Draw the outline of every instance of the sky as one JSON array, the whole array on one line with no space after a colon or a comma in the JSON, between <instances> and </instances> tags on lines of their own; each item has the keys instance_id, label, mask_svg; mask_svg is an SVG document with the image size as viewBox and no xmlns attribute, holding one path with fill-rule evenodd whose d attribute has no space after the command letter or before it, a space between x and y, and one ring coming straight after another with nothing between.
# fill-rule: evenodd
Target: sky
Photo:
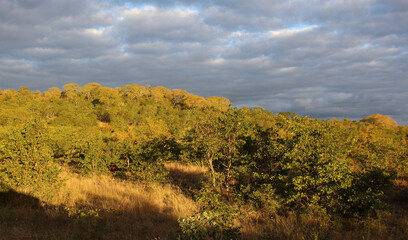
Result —
<instances>
[{"instance_id":1,"label":"sky","mask_svg":"<svg viewBox=\"0 0 408 240\"><path fill-rule=\"evenodd\" d=\"M368 115L378 113L391 116L400 124L408 125L408 0L402 0L182 0L178 1L164 0L127 1L118 0L0 0L0 89L17 88L22 86L41 91L71 83L85 84L93 81L109 87L121 87L127 84L162 86L172 89L182 89L194 94L205 97L216 96L229 98L235 107L253 107L260 106L275 113L287 111L314 118L359 120Z\"/></svg>"}]
</instances>

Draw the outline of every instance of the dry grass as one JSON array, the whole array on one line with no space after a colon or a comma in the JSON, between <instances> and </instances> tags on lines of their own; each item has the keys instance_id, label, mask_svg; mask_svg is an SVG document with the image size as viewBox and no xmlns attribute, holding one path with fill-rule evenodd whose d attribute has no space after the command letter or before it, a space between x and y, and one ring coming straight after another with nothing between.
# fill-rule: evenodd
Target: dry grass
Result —
<instances>
[{"instance_id":1,"label":"dry grass","mask_svg":"<svg viewBox=\"0 0 408 240\"><path fill-rule=\"evenodd\" d=\"M160 185L124 182L108 176L97 176L85 177L69 174L64 187L58 192L50 202L35 207L27 202L40 202L40 200L21 193L15 193L12 198L18 198L23 203L18 205L9 205L4 208L0 208L0 233L1 239L124 239L163 239L172 238L178 229L177 218L185 216L196 209L196 203L169 185Z\"/></svg>"},{"instance_id":2,"label":"dry grass","mask_svg":"<svg viewBox=\"0 0 408 240\"><path fill-rule=\"evenodd\" d=\"M165 168L169 171L169 175L171 179L173 184L179 187L186 195L191 197L198 192L201 187L201 181L205 179L205 173L209 170L206 168L201 166L195 165L189 165L178 163L166 163Z\"/></svg>"},{"instance_id":3,"label":"dry grass","mask_svg":"<svg viewBox=\"0 0 408 240\"><path fill-rule=\"evenodd\" d=\"M262 212L254 212L247 215L247 218L242 221L242 239L305 239L315 240L319 239L342 240L353 240L357 239L366 240L381 240L408 239L408 215L401 215L393 213L380 212L378 219L368 219L359 222L351 219L339 221L333 221L325 217L289 214L284 216L280 215L268 216L263 216Z\"/></svg>"},{"instance_id":4,"label":"dry grass","mask_svg":"<svg viewBox=\"0 0 408 240\"><path fill-rule=\"evenodd\" d=\"M182 217L189 213L195 206L194 202L190 199L184 196L169 185L149 184L137 183L121 181L108 176L100 176L84 177L77 176L69 178L66 182L66 186L61 191L58 198L55 198L53 204L58 205L63 205L68 207L83 206L90 206L98 209L119 211L131 213L141 217L152 212L152 209L161 214L165 214L178 217Z\"/></svg>"}]
</instances>

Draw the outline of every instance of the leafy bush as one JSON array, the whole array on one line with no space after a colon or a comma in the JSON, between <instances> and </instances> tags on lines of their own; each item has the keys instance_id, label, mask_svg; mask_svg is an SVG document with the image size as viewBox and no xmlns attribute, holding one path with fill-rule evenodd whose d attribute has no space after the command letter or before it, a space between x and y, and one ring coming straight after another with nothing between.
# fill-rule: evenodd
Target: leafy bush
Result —
<instances>
[{"instance_id":1,"label":"leafy bush","mask_svg":"<svg viewBox=\"0 0 408 240\"><path fill-rule=\"evenodd\" d=\"M157 138L153 139L142 144L133 143L131 147L126 151L130 151L125 153L130 159L130 164L128 170L131 175L129 179L145 181L165 182L168 178L168 172L164 166L164 160L171 160L174 156L173 152L175 148L175 143L172 139L168 139L163 136Z\"/></svg>"},{"instance_id":2,"label":"leafy bush","mask_svg":"<svg viewBox=\"0 0 408 240\"><path fill-rule=\"evenodd\" d=\"M280 197L281 205L299 211L314 211L347 217L363 217L375 215L375 210L383 208L385 204L380 200L384 190L390 182L390 178L383 170L375 169L366 173L353 172L353 167L348 157L354 143L348 132L337 124L331 122L294 117L290 126L289 137L283 142L285 150L279 159L275 162L275 166L269 175L276 193Z\"/></svg>"},{"instance_id":3,"label":"leafy bush","mask_svg":"<svg viewBox=\"0 0 408 240\"><path fill-rule=\"evenodd\" d=\"M333 206L332 211L336 212L345 217L365 217L369 216L376 217L376 210L381 209L386 209L387 205L381 200L385 190L391 183L391 176L386 174L384 170L378 168L374 168L366 173L355 174L352 182L351 187L341 190L338 195L338 200L337 205Z\"/></svg>"},{"instance_id":4,"label":"leafy bush","mask_svg":"<svg viewBox=\"0 0 408 240\"><path fill-rule=\"evenodd\" d=\"M83 131L81 134L77 135L72 147L73 147L73 155L70 160L69 164L73 167L74 171L85 175L93 173L95 174L106 173L108 169L108 160L106 159L105 152L106 145L103 140L103 136L101 132L92 130Z\"/></svg>"},{"instance_id":5,"label":"leafy bush","mask_svg":"<svg viewBox=\"0 0 408 240\"><path fill-rule=\"evenodd\" d=\"M285 143L287 148L275 170L276 175L272 176L276 191L280 195L284 205L302 210L312 206L320 206L324 209L329 209L335 204L338 191L351 187L352 180L351 169L346 159L347 155L347 144L341 137L342 133L339 128L325 124L317 124L314 126L312 122L303 122L306 120L294 118L297 121L292 124L292 137Z\"/></svg>"},{"instance_id":6,"label":"leafy bush","mask_svg":"<svg viewBox=\"0 0 408 240\"><path fill-rule=\"evenodd\" d=\"M48 138L45 127L42 123L36 120L24 124L23 126L11 128L6 137L0 144L0 181L11 187L26 187L34 191L43 191L60 182L59 175L61 167L53 161L51 148L49 146Z\"/></svg>"},{"instance_id":7,"label":"leafy bush","mask_svg":"<svg viewBox=\"0 0 408 240\"><path fill-rule=\"evenodd\" d=\"M178 219L181 230L181 234L179 235L179 239L238 239L240 228L235 226L234 223L238 216L238 210L231 207L222 201L220 194L212 192L210 187L204 187L198 200L202 205L199 211L184 219Z\"/></svg>"},{"instance_id":8,"label":"leafy bush","mask_svg":"<svg viewBox=\"0 0 408 240\"><path fill-rule=\"evenodd\" d=\"M168 178L168 172L164 167L163 161L151 162L146 161L142 160L138 160L140 161L133 161L130 165L129 169L130 177L128 177L128 179L140 181L162 182L165 182Z\"/></svg>"}]
</instances>

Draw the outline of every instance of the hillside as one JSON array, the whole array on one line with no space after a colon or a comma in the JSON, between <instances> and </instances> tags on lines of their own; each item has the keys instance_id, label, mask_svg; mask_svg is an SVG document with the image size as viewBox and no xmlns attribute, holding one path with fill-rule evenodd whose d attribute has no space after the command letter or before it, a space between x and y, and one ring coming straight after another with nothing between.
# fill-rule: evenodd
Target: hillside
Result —
<instances>
[{"instance_id":1,"label":"hillside","mask_svg":"<svg viewBox=\"0 0 408 240\"><path fill-rule=\"evenodd\" d=\"M261 108L232 108L229 99L217 97L203 98L178 89L133 85L113 89L93 83L83 86L71 84L41 92L22 87L17 91L10 89L0 91L0 235L10 239L118 239L156 239L401 239L408 234L408 198L408 129L385 116L375 115L364 118L361 122L312 119L291 113L275 114Z\"/></svg>"}]
</instances>

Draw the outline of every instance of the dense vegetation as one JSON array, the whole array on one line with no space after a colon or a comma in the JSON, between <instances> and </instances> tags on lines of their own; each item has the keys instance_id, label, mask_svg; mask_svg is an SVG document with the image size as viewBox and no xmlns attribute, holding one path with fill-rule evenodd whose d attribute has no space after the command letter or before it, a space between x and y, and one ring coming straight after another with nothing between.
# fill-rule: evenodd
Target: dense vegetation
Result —
<instances>
[{"instance_id":1,"label":"dense vegetation","mask_svg":"<svg viewBox=\"0 0 408 240\"><path fill-rule=\"evenodd\" d=\"M66 171L84 176L111 175L123 181L137 183L154 182L164 184L170 183L174 180L165 165L174 162L205 167L208 171L197 189L180 186L186 196L194 198L200 207L197 211L179 220L179 231L175 236L181 239L222 239L237 238L244 232L239 222L248 217L245 213L257 211L262 213L262 221L266 222L278 216L313 216L334 223L341 223L351 219L356 222L378 217L379 212L390 210L390 192L399 189L396 184L404 185L408 175L408 127L394 124L378 124L373 120L363 122L312 119L291 113L274 114L261 108L232 108L229 99L217 97L203 98L178 89L171 90L161 87L130 85L114 89L91 83L82 87L76 84L64 85L63 90L52 88L45 92L31 91L27 88L0 90L0 176L2 192L22 190L32 196L50 196L64 184L62 173ZM260 239L278 235L270 229L258 234Z\"/></svg>"}]
</instances>

